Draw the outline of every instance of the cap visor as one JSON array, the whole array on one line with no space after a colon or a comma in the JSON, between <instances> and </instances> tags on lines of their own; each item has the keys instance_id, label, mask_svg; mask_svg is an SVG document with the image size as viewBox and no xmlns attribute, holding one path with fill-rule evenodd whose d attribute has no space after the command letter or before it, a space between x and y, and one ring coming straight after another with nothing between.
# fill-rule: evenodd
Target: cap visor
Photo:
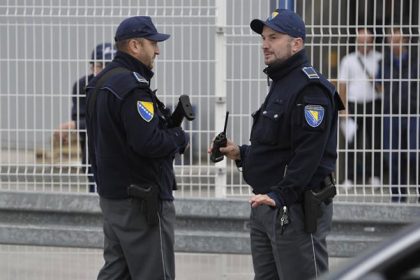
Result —
<instances>
[{"instance_id":1,"label":"cap visor","mask_svg":"<svg viewBox=\"0 0 420 280\"><path fill-rule=\"evenodd\" d=\"M264 26L266 26L277 32L287 34L286 32L279 27L269 23L271 22L265 22L261 20L257 19L255 19L251 21L250 26L253 31L259 34L262 34Z\"/></svg>"},{"instance_id":2,"label":"cap visor","mask_svg":"<svg viewBox=\"0 0 420 280\"><path fill-rule=\"evenodd\" d=\"M264 26L264 22L263 21L258 19L255 19L251 21L250 26L253 31L259 34L261 34Z\"/></svg>"},{"instance_id":3,"label":"cap visor","mask_svg":"<svg viewBox=\"0 0 420 280\"><path fill-rule=\"evenodd\" d=\"M168 34L164 34L158 33L150 36L144 37L147 39L152 41L161 42L166 40L169 39L170 35Z\"/></svg>"}]
</instances>

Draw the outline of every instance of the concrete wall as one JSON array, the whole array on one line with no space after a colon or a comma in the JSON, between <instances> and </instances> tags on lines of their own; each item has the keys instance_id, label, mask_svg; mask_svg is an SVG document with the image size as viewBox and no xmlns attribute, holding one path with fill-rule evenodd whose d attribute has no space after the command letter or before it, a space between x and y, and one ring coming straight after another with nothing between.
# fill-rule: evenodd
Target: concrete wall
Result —
<instances>
[{"instance_id":1,"label":"concrete wall","mask_svg":"<svg viewBox=\"0 0 420 280\"><path fill-rule=\"evenodd\" d=\"M101 214L98 204L98 197L94 195L17 192L0 192L0 244L19 244L72 247L95 248L101 248L103 244L103 237L101 225ZM248 226L249 205L244 199L178 199L175 204L177 213L176 236L176 251L183 252L234 253L250 253ZM352 257L381 241L404 226L419 219L420 215L420 206L407 204L382 204L370 205L354 203L335 202L332 231L328 239L329 250L332 257Z\"/></svg>"}]
</instances>

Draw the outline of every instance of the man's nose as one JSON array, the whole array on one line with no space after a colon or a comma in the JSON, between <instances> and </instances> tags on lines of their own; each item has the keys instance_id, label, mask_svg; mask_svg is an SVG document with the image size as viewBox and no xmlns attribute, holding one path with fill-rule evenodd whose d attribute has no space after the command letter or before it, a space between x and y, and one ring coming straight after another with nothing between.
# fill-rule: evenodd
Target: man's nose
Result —
<instances>
[{"instance_id":1,"label":"man's nose","mask_svg":"<svg viewBox=\"0 0 420 280\"><path fill-rule=\"evenodd\" d=\"M266 40L263 40L262 43L261 48L263 49L267 49L268 48L268 44Z\"/></svg>"}]
</instances>

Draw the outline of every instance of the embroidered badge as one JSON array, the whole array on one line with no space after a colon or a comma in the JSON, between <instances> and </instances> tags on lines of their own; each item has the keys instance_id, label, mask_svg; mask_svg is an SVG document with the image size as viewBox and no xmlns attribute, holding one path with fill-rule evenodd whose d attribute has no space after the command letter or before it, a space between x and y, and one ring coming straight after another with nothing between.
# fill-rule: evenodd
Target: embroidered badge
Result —
<instances>
[{"instance_id":1,"label":"embroidered badge","mask_svg":"<svg viewBox=\"0 0 420 280\"><path fill-rule=\"evenodd\" d=\"M154 109L153 104L152 102L142 101L137 101L137 108L138 112L143 119L147 122L150 122L152 119L154 115Z\"/></svg>"},{"instance_id":2,"label":"embroidered badge","mask_svg":"<svg viewBox=\"0 0 420 280\"><path fill-rule=\"evenodd\" d=\"M314 128L319 126L322 122L324 117L325 110L322 106L318 105L306 105L304 109L305 119L309 126L314 127Z\"/></svg>"},{"instance_id":3,"label":"embroidered badge","mask_svg":"<svg viewBox=\"0 0 420 280\"><path fill-rule=\"evenodd\" d=\"M267 20L271 20L277 16L278 14L277 8L275 11L273 11L271 15Z\"/></svg>"},{"instance_id":4,"label":"embroidered badge","mask_svg":"<svg viewBox=\"0 0 420 280\"><path fill-rule=\"evenodd\" d=\"M149 84L149 82L138 73L137 72L133 72L134 77L135 77L138 82L143 83Z\"/></svg>"}]
</instances>

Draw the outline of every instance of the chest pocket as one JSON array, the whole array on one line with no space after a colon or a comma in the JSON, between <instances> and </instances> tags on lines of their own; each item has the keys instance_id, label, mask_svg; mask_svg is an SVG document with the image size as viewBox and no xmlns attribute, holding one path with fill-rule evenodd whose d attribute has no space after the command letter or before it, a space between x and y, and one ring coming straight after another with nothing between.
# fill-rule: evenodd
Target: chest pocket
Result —
<instances>
[{"instance_id":1,"label":"chest pocket","mask_svg":"<svg viewBox=\"0 0 420 280\"><path fill-rule=\"evenodd\" d=\"M276 100L276 101L268 105L266 109L261 109L255 114L253 114L254 120L253 130L251 134L251 139L263 144L276 145L279 141L279 133L282 122L285 112L285 107L282 101Z\"/></svg>"}]
</instances>

